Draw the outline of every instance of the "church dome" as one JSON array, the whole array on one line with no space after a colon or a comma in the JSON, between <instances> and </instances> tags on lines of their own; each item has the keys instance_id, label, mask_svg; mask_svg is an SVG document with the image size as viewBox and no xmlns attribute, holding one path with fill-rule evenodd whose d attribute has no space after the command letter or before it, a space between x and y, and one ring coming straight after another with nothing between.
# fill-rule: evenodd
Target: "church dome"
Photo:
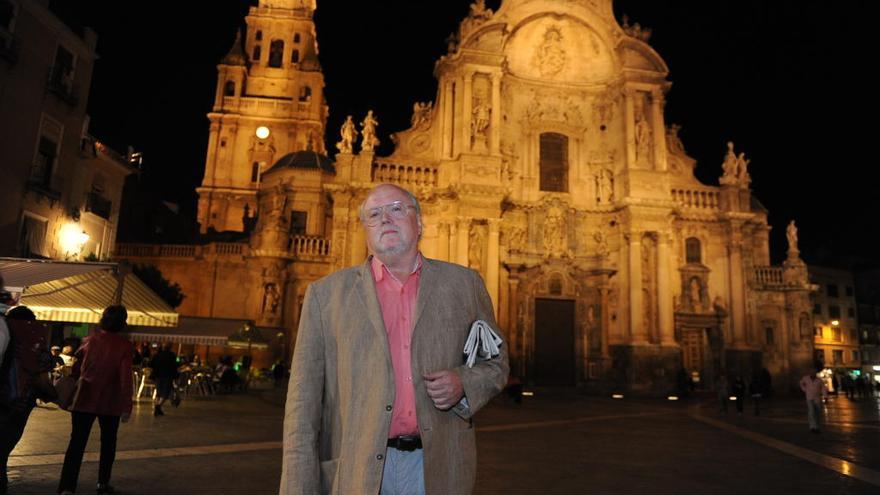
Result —
<instances>
[{"instance_id":1,"label":"church dome","mask_svg":"<svg viewBox=\"0 0 880 495\"><path fill-rule=\"evenodd\" d=\"M280 158L268 171L273 171L286 168L307 169L318 169L330 173L335 173L335 168L331 160L327 156L313 151L305 150L287 154Z\"/></svg>"}]
</instances>

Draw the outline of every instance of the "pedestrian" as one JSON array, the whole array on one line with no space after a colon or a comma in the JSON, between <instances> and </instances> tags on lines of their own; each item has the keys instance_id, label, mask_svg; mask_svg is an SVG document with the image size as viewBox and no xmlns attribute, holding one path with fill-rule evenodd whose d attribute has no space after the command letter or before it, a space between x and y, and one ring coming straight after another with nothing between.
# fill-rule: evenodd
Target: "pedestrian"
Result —
<instances>
[{"instance_id":1,"label":"pedestrian","mask_svg":"<svg viewBox=\"0 0 880 495\"><path fill-rule=\"evenodd\" d=\"M73 353L74 354L73 346L69 345L64 345L61 351L60 356L65 366L72 366L74 359Z\"/></svg>"},{"instance_id":2,"label":"pedestrian","mask_svg":"<svg viewBox=\"0 0 880 495\"><path fill-rule=\"evenodd\" d=\"M736 402L736 407L738 415L742 415L744 407L746 386L744 381L741 375L737 375L734 379L733 383L731 387L732 394L735 398Z\"/></svg>"},{"instance_id":3,"label":"pedestrian","mask_svg":"<svg viewBox=\"0 0 880 495\"><path fill-rule=\"evenodd\" d=\"M827 387L824 381L818 375L822 368L817 366L815 373L806 375L800 380L800 388L805 394L807 406L808 420L810 431L814 433L819 433L819 416L821 413L821 406L822 402L827 395Z\"/></svg>"},{"instance_id":4,"label":"pedestrian","mask_svg":"<svg viewBox=\"0 0 880 495\"><path fill-rule=\"evenodd\" d=\"M841 382L839 378L838 374L834 373L833 375L832 373L832 391L835 396L839 396L839 391L841 386Z\"/></svg>"},{"instance_id":5,"label":"pedestrian","mask_svg":"<svg viewBox=\"0 0 880 495\"><path fill-rule=\"evenodd\" d=\"M116 452L117 434L120 422L128 422L132 408L133 385L132 374L132 345L118 333L126 327L127 313L125 306L115 305L106 308L101 317L97 333L85 339L76 353L76 360L72 373L80 378L78 393L70 406L72 429L69 444L65 454L58 490L61 495L72 495L76 490L83 456L94 421L98 420L101 432L97 491L98 495L114 493L114 488L110 485L111 473Z\"/></svg>"},{"instance_id":6,"label":"pedestrian","mask_svg":"<svg viewBox=\"0 0 880 495\"><path fill-rule=\"evenodd\" d=\"M728 413L728 405L730 394L728 379L725 373L722 371L719 377L717 389L718 397L721 407L719 412L726 414Z\"/></svg>"},{"instance_id":7,"label":"pedestrian","mask_svg":"<svg viewBox=\"0 0 880 495\"><path fill-rule=\"evenodd\" d=\"M45 338L48 331L46 327L35 322L36 318L34 314L28 307L17 306L8 310L4 316L0 312L0 334L4 335L6 343L5 352L0 348L0 430L0 494L6 495L8 488L7 465L9 456L21 438L31 413L36 405L36 400L49 401L55 398L49 375L53 363Z\"/></svg>"},{"instance_id":8,"label":"pedestrian","mask_svg":"<svg viewBox=\"0 0 880 495\"><path fill-rule=\"evenodd\" d=\"M173 395L174 380L179 376L178 369L177 356L172 350L172 343L166 342L151 360L151 375L156 385L156 399L153 410L153 416L161 416L165 414L161 406Z\"/></svg>"},{"instance_id":9,"label":"pedestrian","mask_svg":"<svg viewBox=\"0 0 880 495\"><path fill-rule=\"evenodd\" d=\"M754 413L756 416L760 415L760 402L762 398L764 393L763 389L758 373L753 373L752 377L749 384L748 391L753 403L754 407Z\"/></svg>"},{"instance_id":10,"label":"pedestrian","mask_svg":"<svg viewBox=\"0 0 880 495\"><path fill-rule=\"evenodd\" d=\"M344 269L311 284L306 291L291 369L285 415L281 495L330 493L377 494L467 494L473 491L476 474L476 452L472 416L505 386L509 369L506 344L501 340L500 354L468 366L461 355L473 323L480 319L497 330L491 299L478 273L467 268L423 257L417 245L423 228L419 203L411 193L395 185L382 184L369 191L359 211L371 256L360 266Z\"/></svg>"}]
</instances>

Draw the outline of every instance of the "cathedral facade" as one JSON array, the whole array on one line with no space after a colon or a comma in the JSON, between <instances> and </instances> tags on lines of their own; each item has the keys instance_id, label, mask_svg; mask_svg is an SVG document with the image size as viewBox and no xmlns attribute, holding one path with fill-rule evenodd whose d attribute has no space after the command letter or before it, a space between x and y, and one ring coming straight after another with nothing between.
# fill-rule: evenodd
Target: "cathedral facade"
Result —
<instances>
[{"instance_id":1,"label":"cathedral facade","mask_svg":"<svg viewBox=\"0 0 880 495\"><path fill-rule=\"evenodd\" d=\"M253 319L257 324L288 329L292 347L306 285L335 270L363 262L368 254L357 210L370 189L380 183L395 183L413 192L421 203L424 225L421 247L424 255L469 266L481 274L493 299L499 324L509 344L512 372L528 383L661 394L671 390L681 369L710 385L723 373L748 375L765 367L784 388L811 366L813 356L811 307L805 266L798 256L796 227L789 227L789 257L783 266L770 266L767 213L751 193L747 158L729 142L727 155L719 158L719 186L700 184L674 126L664 122L664 96L670 86L667 65L648 43L649 31L620 23L614 18L611 0L505 0L496 13L477 0L436 66L437 92L434 102L414 102L411 128L393 134L394 153L377 157L375 125L382 112L348 119L341 130L335 159L329 159L323 142L327 113L313 20L315 1L261 0L247 15L247 31L220 65L204 180L199 193L199 222L204 233L227 231L249 232L247 243L153 249L123 245L119 257L154 263L189 296L180 309L182 314Z\"/></svg>"}]
</instances>

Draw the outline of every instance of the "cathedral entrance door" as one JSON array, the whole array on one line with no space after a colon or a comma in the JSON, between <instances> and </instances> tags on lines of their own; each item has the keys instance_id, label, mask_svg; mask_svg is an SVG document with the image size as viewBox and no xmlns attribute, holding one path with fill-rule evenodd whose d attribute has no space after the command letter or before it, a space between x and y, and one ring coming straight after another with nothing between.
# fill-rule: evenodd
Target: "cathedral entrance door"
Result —
<instances>
[{"instance_id":1,"label":"cathedral entrance door","mask_svg":"<svg viewBox=\"0 0 880 495\"><path fill-rule=\"evenodd\" d=\"M575 373L574 331L575 301L571 300L547 299L535 299L535 338L534 377L536 385L561 385L570 386L574 385Z\"/></svg>"},{"instance_id":2,"label":"cathedral entrance door","mask_svg":"<svg viewBox=\"0 0 880 495\"><path fill-rule=\"evenodd\" d=\"M689 373L697 370L703 376L704 358L704 333L702 329L686 329L682 331L681 339L681 344L683 364L684 369Z\"/></svg>"}]
</instances>

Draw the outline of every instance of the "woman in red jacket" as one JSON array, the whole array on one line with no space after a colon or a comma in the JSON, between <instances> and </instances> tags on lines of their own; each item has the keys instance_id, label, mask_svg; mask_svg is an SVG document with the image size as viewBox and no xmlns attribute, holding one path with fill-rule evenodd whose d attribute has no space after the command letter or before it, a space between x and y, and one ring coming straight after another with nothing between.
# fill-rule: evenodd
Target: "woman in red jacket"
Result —
<instances>
[{"instance_id":1,"label":"woman in red jacket","mask_svg":"<svg viewBox=\"0 0 880 495\"><path fill-rule=\"evenodd\" d=\"M115 493L109 482L116 451L117 433L120 421L126 422L131 414L133 389L132 376L132 344L117 334L126 326L127 312L124 306L110 306L104 310L97 333L85 339L75 355L76 361L73 367L73 374L81 377L79 391L70 408L72 415L72 431L69 445L65 455L58 492L62 494L71 494L75 492L83 455L92 426L97 417L101 431L101 445L97 494Z\"/></svg>"}]
</instances>

